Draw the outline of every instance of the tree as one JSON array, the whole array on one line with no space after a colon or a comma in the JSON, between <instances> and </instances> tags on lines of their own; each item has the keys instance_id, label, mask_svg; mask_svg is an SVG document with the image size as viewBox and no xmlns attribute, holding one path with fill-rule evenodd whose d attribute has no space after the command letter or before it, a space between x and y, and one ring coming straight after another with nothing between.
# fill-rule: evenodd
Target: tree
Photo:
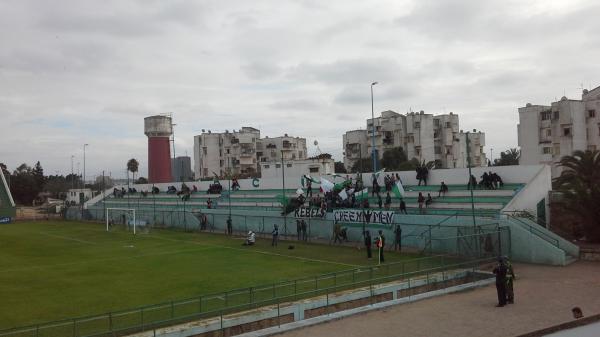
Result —
<instances>
[{"instance_id":1,"label":"tree","mask_svg":"<svg viewBox=\"0 0 600 337\"><path fill-rule=\"evenodd\" d=\"M134 181L135 179L135 173L138 172L139 164L137 160L133 158L131 158L127 163L127 170L128 172L132 172L133 176Z\"/></svg>"},{"instance_id":2,"label":"tree","mask_svg":"<svg viewBox=\"0 0 600 337\"><path fill-rule=\"evenodd\" d=\"M372 159L370 158L363 158L361 159L355 161L355 162L350 169L351 174L352 173L365 172L372 172Z\"/></svg>"},{"instance_id":3,"label":"tree","mask_svg":"<svg viewBox=\"0 0 600 337\"><path fill-rule=\"evenodd\" d=\"M137 184L148 184L148 182L147 178L143 177L139 177L135 182Z\"/></svg>"},{"instance_id":4,"label":"tree","mask_svg":"<svg viewBox=\"0 0 600 337\"><path fill-rule=\"evenodd\" d=\"M334 166L336 167L334 169L335 173L347 173L347 171L345 167L343 162L337 161L339 162L335 162Z\"/></svg>"},{"instance_id":5,"label":"tree","mask_svg":"<svg viewBox=\"0 0 600 337\"><path fill-rule=\"evenodd\" d=\"M381 166L386 168L386 170L394 171L399 170L401 164L408 161L407 156L402 147L397 147L384 151L383 156L381 160Z\"/></svg>"},{"instance_id":6,"label":"tree","mask_svg":"<svg viewBox=\"0 0 600 337\"><path fill-rule=\"evenodd\" d=\"M519 163L520 155L520 151L515 148L511 148L508 150L500 153L500 158L495 159L494 162L494 166L499 166L518 165Z\"/></svg>"},{"instance_id":7,"label":"tree","mask_svg":"<svg viewBox=\"0 0 600 337\"><path fill-rule=\"evenodd\" d=\"M14 171L11 180L11 193L16 201L21 204L31 204L38 194L43 189L38 184L37 178L36 178L31 167L24 163L23 163Z\"/></svg>"},{"instance_id":8,"label":"tree","mask_svg":"<svg viewBox=\"0 0 600 337\"><path fill-rule=\"evenodd\" d=\"M564 209L569 212L575 218L579 219L587 239L593 242L600 242L600 207L597 206L600 199L600 151L596 150L592 151L588 150L586 151L575 151L572 155L563 157L558 165L564 169L560 176L554 180L555 185L557 190L563 193L564 199Z\"/></svg>"}]
</instances>

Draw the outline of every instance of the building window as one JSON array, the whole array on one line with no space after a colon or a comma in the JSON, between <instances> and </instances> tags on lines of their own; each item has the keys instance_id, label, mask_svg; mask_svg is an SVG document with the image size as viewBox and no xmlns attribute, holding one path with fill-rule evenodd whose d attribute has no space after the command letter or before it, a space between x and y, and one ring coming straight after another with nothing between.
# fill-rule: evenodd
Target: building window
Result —
<instances>
[{"instance_id":1,"label":"building window","mask_svg":"<svg viewBox=\"0 0 600 337\"><path fill-rule=\"evenodd\" d=\"M438 119L434 119L434 125L435 127L439 127L440 125L440 120Z\"/></svg>"},{"instance_id":2,"label":"building window","mask_svg":"<svg viewBox=\"0 0 600 337\"><path fill-rule=\"evenodd\" d=\"M319 171L319 167L310 167L309 170L310 173L318 173Z\"/></svg>"},{"instance_id":3,"label":"building window","mask_svg":"<svg viewBox=\"0 0 600 337\"><path fill-rule=\"evenodd\" d=\"M204 172L203 176L208 176L208 168L204 168L203 170Z\"/></svg>"},{"instance_id":4,"label":"building window","mask_svg":"<svg viewBox=\"0 0 600 337\"><path fill-rule=\"evenodd\" d=\"M439 133L436 131L434 131L434 138L439 138Z\"/></svg>"},{"instance_id":5,"label":"building window","mask_svg":"<svg viewBox=\"0 0 600 337\"><path fill-rule=\"evenodd\" d=\"M230 150L228 147L226 150L227 155L228 154L230 154Z\"/></svg>"},{"instance_id":6,"label":"building window","mask_svg":"<svg viewBox=\"0 0 600 337\"><path fill-rule=\"evenodd\" d=\"M219 149L219 156L223 156L223 154L222 149Z\"/></svg>"},{"instance_id":7,"label":"building window","mask_svg":"<svg viewBox=\"0 0 600 337\"><path fill-rule=\"evenodd\" d=\"M285 165L289 168L293 167L292 166L292 164L289 164L289 163Z\"/></svg>"},{"instance_id":8,"label":"building window","mask_svg":"<svg viewBox=\"0 0 600 337\"><path fill-rule=\"evenodd\" d=\"M451 128L451 123L450 122L446 122L445 125L446 128Z\"/></svg>"},{"instance_id":9,"label":"building window","mask_svg":"<svg viewBox=\"0 0 600 337\"><path fill-rule=\"evenodd\" d=\"M441 154L441 147L439 146L435 146L434 149L434 153L437 154Z\"/></svg>"},{"instance_id":10,"label":"building window","mask_svg":"<svg viewBox=\"0 0 600 337\"><path fill-rule=\"evenodd\" d=\"M556 155L560 155L560 144L554 144L554 150L553 154Z\"/></svg>"},{"instance_id":11,"label":"building window","mask_svg":"<svg viewBox=\"0 0 600 337\"><path fill-rule=\"evenodd\" d=\"M207 153L207 147L203 147L203 155L205 155L206 157Z\"/></svg>"},{"instance_id":12,"label":"building window","mask_svg":"<svg viewBox=\"0 0 600 337\"><path fill-rule=\"evenodd\" d=\"M264 165L263 168L265 169L269 169L270 166L268 165Z\"/></svg>"},{"instance_id":13,"label":"building window","mask_svg":"<svg viewBox=\"0 0 600 337\"><path fill-rule=\"evenodd\" d=\"M420 128L420 122L415 122L414 125L415 130L416 129Z\"/></svg>"},{"instance_id":14,"label":"building window","mask_svg":"<svg viewBox=\"0 0 600 337\"><path fill-rule=\"evenodd\" d=\"M420 151L421 153L420 149L415 149L415 152L416 156L420 156Z\"/></svg>"},{"instance_id":15,"label":"building window","mask_svg":"<svg viewBox=\"0 0 600 337\"><path fill-rule=\"evenodd\" d=\"M301 151L299 151L298 154L299 159L303 158L303 152Z\"/></svg>"},{"instance_id":16,"label":"building window","mask_svg":"<svg viewBox=\"0 0 600 337\"><path fill-rule=\"evenodd\" d=\"M547 129L546 132L546 137L551 137L551 129Z\"/></svg>"},{"instance_id":17,"label":"building window","mask_svg":"<svg viewBox=\"0 0 600 337\"><path fill-rule=\"evenodd\" d=\"M554 118L555 120L559 119L559 111L554 111Z\"/></svg>"},{"instance_id":18,"label":"building window","mask_svg":"<svg viewBox=\"0 0 600 337\"><path fill-rule=\"evenodd\" d=\"M543 154L552 154L552 148L550 147L543 147Z\"/></svg>"},{"instance_id":19,"label":"building window","mask_svg":"<svg viewBox=\"0 0 600 337\"><path fill-rule=\"evenodd\" d=\"M276 168L281 168L281 164L276 164Z\"/></svg>"},{"instance_id":20,"label":"building window","mask_svg":"<svg viewBox=\"0 0 600 337\"><path fill-rule=\"evenodd\" d=\"M563 135L565 136L569 136L571 135L571 131L570 128L564 128L563 131Z\"/></svg>"},{"instance_id":21,"label":"building window","mask_svg":"<svg viewBox=\"0 0 600 337\"><path fill-rule=\"evenodd\" d=\"M220 160L220 166L222 167L224 163L224 161L222 160Z\"/></svg>"},{"instance_id":22,"label":"building window","mask_svg":"<svg viewBox=\"0 0 600 337\"><path fill-rule=\"evenodd\" d=\"M594 118L595 116L595 110L589 110L588 113L588 117L590 118Z\"/></svg>"},{"instance_id":23,"label":"building window","mask_svg":"<svg viewBox=\"0 0 600 337\"><path fill-rule=\"evenodd\" d=\"M541 114L541 119L544 120L550 120L552 116L552 112L550 111L542 111Z\"/></svg>"}]
</instances>

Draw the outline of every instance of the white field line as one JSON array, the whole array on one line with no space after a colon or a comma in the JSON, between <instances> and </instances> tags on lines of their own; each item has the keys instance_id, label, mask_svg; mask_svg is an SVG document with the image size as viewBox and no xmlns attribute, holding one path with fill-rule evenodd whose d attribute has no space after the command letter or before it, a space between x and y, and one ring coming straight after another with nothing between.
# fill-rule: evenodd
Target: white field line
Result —
<instances>
[{"instance_id":1,"label":"white field line","mask_svg":"<svg viewBox=\"0 0 600 337\"><path fill-rule=\"evenodd\" d=\"M133 256L119 257L108 258L104 258L82 261L64 263L54 264L48 264L36 266L30 266L19 268L10 269L6 269L0 270L0 273L9 272L22 271L26 271L30 270L52 268L57 267L77 265L83 265L97 262L125 260L132 259L130 260L147 257L177 254L192 252L196 252L208 250L213 249L213 247L205 247L203 248L191 249L166 252L153 253L143 254Z\"/></svg>"},{"instance_id":2,"label":"white field line","mask_svg":"<svg viewBox=\"0 0 600 337\"><path fill-rule=\"evenodd\" d=\"M288 255L276 253L266 251L256 250L252 248L245 249L226 246L220 245L197 242L188 240L184 240L167 238L160 237L158 236L148 235L148 237L165 240L188 243L198 245L208 246L213 247L233 250L259 254L276 256L307 261L339 265L351 267L361 267L360 265L356 265L332 261L317 259L295 256Z\"/></svg>"},{"instance_id":3,"label":"white field line","mask_svg":"<svg viewBox=\"0 0 600 337\"><path fill-rule=\"evenodd\" d=\"M51 237L56 238L73 241L85 244L95 245L98 243L94 242L88 241L74 238L70 237L52 234L44 232L40 232L37 234L39 234Z\"/></svg>"}]
</instances>

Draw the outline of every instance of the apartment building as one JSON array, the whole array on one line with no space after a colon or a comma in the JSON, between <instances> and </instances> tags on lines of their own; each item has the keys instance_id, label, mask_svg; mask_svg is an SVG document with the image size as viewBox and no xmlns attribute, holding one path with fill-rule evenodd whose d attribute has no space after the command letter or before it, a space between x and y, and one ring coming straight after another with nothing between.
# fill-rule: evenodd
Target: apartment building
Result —
<instances>
[{"instance_id":1,"label":"apartment building","mask_svg":"<svg viewBox=\"0 0 600 337\"><path fill-rule=\"evenodd\" d=\"M519 108L518 141L521 151L520 164L524 165L535 164L546 164L551 165L553 178L559 176L562 170L558 165L561 158L566 155L570 155L577 150L595 150L600 148L600 119L598 115L600 111L600 86L592 90L583 89L581 100L569 99L563 96L560 100L549 105L535 105L528 102L525 107Z\"/></svg>"},{"instance_id":2,"label":"apartment building","mask_svg":"<svg viewBox=\"0 0 600 337\"><path fill-rule=\"evenodd\" d=\"M370 157L373 148L372 141L373 125L375 129L375 148L378 158L382 158L384 151L397 147L402 147L409 159L415 158L422 162L436 161L444 168L456 168L467 167L466 133L459 129L459 116L453 113L439 115L427 114L422 111L400 114L393 111L382 111L381 116L373 119L367 119L367 125L366 130L354 130L346 132L343 138L344 154L344 163L347 168L351 168L358 159ZM487 166L487 160L483 149L485 145L485 133L475 131L469 133L470 150L473 166Z\"/></svg>"},{"instance_id":3,"label":"apartment building","mask_svg":"<svg viewBox=\"0 0 600 337\"><path fill-rule=\"evenodd\" d=\"M233 175L248 176L259 174L261 168L260 163L280 161L283 155L284 160L299 160L306 159L306 139L298 137L291 137L286 134L282 137L260 138L260 130L250 127L243 127L239 130L216 133L208 131L194 137L194 171L196 179L211 177L215 174L221 176L230 171Z\"/></svg>"}]
</instances>

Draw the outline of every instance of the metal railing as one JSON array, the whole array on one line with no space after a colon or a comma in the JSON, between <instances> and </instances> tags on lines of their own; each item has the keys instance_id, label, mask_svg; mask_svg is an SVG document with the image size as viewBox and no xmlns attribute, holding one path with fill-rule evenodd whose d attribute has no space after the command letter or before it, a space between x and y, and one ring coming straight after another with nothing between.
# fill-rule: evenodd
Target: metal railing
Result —
<instances>
[{"instance_id":1,"label":"metal railing","mask_svg":"<svg viewBox=\"0 0 600 337\"><path fill-rule=\"evenodd\" d=\"M516 221L514 222L520 225L531 233L539 237L549 243L557 247L557 248L561 248L560 245L559 240L550 236L550 235L546 233L542 230L531 225L527 223L518 217L505 213L508 217L510 219Z\"/></svg>"},{"instance_id":2,"label":"metal railing","mask_svg":"<svg viewBox=\"0 0 600 337\"><path fill-rule=\"evenodd\" d=\"M432 273L442 273L442 280L446 280L443 274L450 270L474 270L483 265L493 262L495 258L474 259L460 262L456 257L439 255L400 262L368 267L362 267L310 277L234 290L213 294L207 294L180 300L160 303L153 305L83 317L72 318L29 326L10 329L0 331L0 337L83 337L118 336L145 331L151 331L158 328L208 318L219 317L223 329L223 316L229 314L260 307L277 304L277 308L283 303L306 298L325 295L329 305L329 294L344 290L369 286L373 297L373 286L382 283L412 278L416 276L425 276L428 285Z\"/></svg>"}]
</instances>

